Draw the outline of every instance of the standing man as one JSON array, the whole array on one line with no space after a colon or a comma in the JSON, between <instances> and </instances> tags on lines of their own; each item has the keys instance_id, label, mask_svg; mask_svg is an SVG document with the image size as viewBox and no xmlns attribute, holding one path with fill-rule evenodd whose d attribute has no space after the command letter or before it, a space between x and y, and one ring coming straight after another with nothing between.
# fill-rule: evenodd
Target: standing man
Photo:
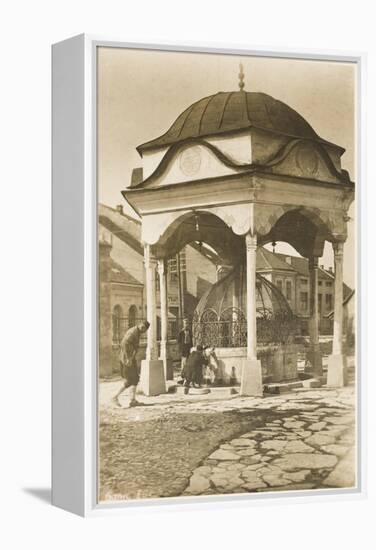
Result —
<instances>
[{"instance_id":1,"label":"standing man","mask_svg":"<svg viewBox=\"0 0 376 550\"><path fill-rule=\"evenodd\" d=\"M121 407L119 400L119 396L128 388L129 388L130 397L129 408L140 404L135 398L137 385L139 381L139 374L136 360L136 356L139 348L140 336L147 331L150 325L149 321L143 321L135 326L130 328L125 334L121 342L119 355L121 376L124 380L124 385L117 394L112 398L115 405Z\"/></svg>"},{"instance_id":2,"label":"standing man","mask_svg":"<svg viewBox=\"0 0 376 550\"><path fill-rule=\"evenodd\" d=\"M192 333L189 327L189 322L187 318L183 318L183 327L178 336L178 340L179 348L181 356L181 377L185 379L185 368L188 356L193 345Z\"/></svg>"}]
</instances>

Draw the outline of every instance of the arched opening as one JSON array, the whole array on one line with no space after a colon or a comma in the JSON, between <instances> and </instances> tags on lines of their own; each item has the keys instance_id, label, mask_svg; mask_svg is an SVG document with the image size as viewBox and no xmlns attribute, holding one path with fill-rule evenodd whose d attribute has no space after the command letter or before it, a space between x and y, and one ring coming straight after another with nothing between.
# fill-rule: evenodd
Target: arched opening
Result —
<instances>
[{"instance_id":1,"label":"arched opening","mask_svg":"<svg viewBox=\"0 0 376 550\"><path fill-rule=\"evenodd\" d=\"M136 305L132 305L129 307L128 314L128 328L130 328L136 325L137 319L137 307Z\"/></svg>"},{"instance_id":2,"label":"arched opening","mask_svg":"<svg viewBox=\"0 0 376 550\"><path fill-rule=\"evenodd\" d=\"M196 242L199 247L201 243L205 243L215 251L224 263L231 264L237 264L238 258L243 256L245 247L243 237L234 234L230 227L220 218L215 214L204 211L196 210L184 214L172 223L169 226L159 240L158 244L153 247L157 256L165 258L172 258L188 244Z\"/></svg>"},{"instance_id":3,"label":"arched opening","mask_svg":"<svg viewBox=\"0 0 376 550\"><path fill-rule=\"evenodd\" d=\"M123 316L123 312L122 307L118 304L116 305L115 305L113 309L112 322L112 336L113 344L118 345L120 342L122 337L121 330L121 324Z\"/></svg>"},{"instance_id":4,"label":"arched opening","mask_svg":"<svg viewBox=\"0 0 376 550\"><path fill-rule=\"evenodd\" d=\"M326 240L333 241L333 236L330 230L318 213L304 208L298 208L289 210L276 219L269 232L265 235L260 235L258 241L260 245L280 241L290 244L301 256L308 258L313 256L318 257L322 256Z\"/></svg>"}]
</instances>

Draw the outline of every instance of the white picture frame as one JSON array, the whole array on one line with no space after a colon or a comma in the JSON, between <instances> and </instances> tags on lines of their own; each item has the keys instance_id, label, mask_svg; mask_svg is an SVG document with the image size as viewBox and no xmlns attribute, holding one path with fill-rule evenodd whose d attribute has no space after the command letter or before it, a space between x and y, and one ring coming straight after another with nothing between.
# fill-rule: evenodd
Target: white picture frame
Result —
<instances>
[{"instance_id":1,"label":"white picture frame","mask_svg":"<svg viewBox=\"0 0 376 550\"><path fill-rule=\"evenodd\" d=\"M272 498L278 501L331 499L364 497L366 490L365 438L364 423L366 402L365 340L365 304L357 303L357 362L362 367L357 369L358 481L356 489L318 490L314 492L266 493L231 496L158 499L99 504L97 495L98 403L97 376L98 350L97 329L98 310L97 301L97 255L96 84L97 48L102 46L156 50L232 54L349 62L357 65L357 221L357 253L358 257L357 294L362 295L365 288L365 274L362 268L362 245L360 220L364 220L365 156L365 54L318 51L272 50L258 49L248 45L241 48L222 44L135 44L84 35L80 35L52 45L52 236L53 243L52 264L53 281L52 286L53 307L52 318L52 501L54 505L82 516L89 516L112 513L122 508L146 506L207 506L209 502L216 506L230 501L238 505L258 505Z\"/></svg>"}]
</instances>

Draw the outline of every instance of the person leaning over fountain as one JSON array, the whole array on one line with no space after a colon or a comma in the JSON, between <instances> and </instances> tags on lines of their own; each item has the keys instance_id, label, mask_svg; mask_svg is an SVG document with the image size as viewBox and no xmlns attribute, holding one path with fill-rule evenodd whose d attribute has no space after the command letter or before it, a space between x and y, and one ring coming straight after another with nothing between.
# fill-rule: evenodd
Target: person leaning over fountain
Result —
<instances>
[{"instance_id":1,"label":"person leaning over fountain","mask_svg":"<svg viewBox=\"0 0 376 550\"><path fill-rule=\"evenodd\" d=\"M203 371L204 367L208 366L210 362L210 358L215 356L214 348L209 346L204 347L199 344L194 351L191 352L187 360L185 368L185 372L184 393L185 395L189 393L189 389L191 384L195 387L200 387L203 379Z\"/></svg>"},{"instance_id":2,"label":"person leaning over fountain","mask_svg":"<svg viewBox=\"0 0 376 550\"><path fill-rule=\"evenodd\" d=\"M121 376L124 380L124 385L113 398L114 404L120 407L119 397L128 387L130 395L129 408L141 403L138 403L135 398L137 385L139 381L139 374L136 360L136 356L138 351L141 334L146 332L150 326L149 321L143 321L135 326L130 328L125 334L121 342L119 355Z\"/></svg>"}]
</instances>

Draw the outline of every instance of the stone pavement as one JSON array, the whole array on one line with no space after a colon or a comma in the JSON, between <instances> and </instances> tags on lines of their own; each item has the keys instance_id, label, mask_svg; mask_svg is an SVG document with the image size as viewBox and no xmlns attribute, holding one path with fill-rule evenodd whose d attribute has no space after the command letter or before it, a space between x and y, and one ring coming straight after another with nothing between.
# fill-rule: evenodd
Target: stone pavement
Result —
<instances>
[{"instance_id":1,"label":"stone pavement","mask_svg":"<svg viewBox=\"0 0 376 550\"><path fill-rule=\"evenodd\" d=\"M298 389L287 394L258 398L231 396L226 391L202 396L184 396L177 393L154 397L140 397L146 406L129 409L116 409L111 406L110 399L119 383L107 382L100 385L100 473L101 500L124 498L150 498L167 496L236 493L289 490L301 490L336 487L353 487L355 483L355 428L354 403L355 391L353 386L340 389L321 388L314 390Z\"/></svg>"},{"instance_id":2,"label":"stone pavement","mask_svg":"<svg viewBox=\"0 0 376 550\"><path fill-rule=\"evenodd\" d=\"M354 426L353 395L351 391L344 389L340 391L332 390L309 391L285 398L278 397L265 400L256 407L278 412L280 417L266 423L263 427L244 434L221 445L203 461L201 466L195 469L184 494L215 494L279 490L294 490L335 487L353 487L355 483L355 466L354 453L355 435ZM292 410L294 414L285 419L282 412Z\"/></svg>"}]
</instances>

